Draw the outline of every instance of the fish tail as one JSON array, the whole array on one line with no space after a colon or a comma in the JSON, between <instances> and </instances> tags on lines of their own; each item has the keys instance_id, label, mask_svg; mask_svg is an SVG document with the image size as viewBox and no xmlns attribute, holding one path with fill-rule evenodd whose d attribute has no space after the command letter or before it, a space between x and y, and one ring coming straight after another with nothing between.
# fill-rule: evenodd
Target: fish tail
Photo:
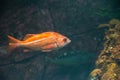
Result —
<instances>
[{"instance_id":1,"label":"fish tail","mask_svg":"<svg viewBox=\"0 0 120 80\"><path fill-rule=\"evenodd\" d=\"M17 49L17 47L16 43L9 43L9 45L7 50L9 53L12 52L16 47Z\"/></svg>"},{"instance_id":2,"label":"fish tail","mask_svg":"<svg viewBox=\"0 0 120 80\"><path fill-rule=\"evenodd\" d=\"M13 37L8 35L8 37L10 41L10 43L20 43L21 41L17 39L16 39Z\"/></svg>"},{"instance_id":3,"label":"fish tail","mask_svg":"<svg viewBox=\"0 0 120 80\"><path fill-rule=\"evenodd\" d=\"M8 35L9 40L10 40L8 48L8 52L11 52L12 51L20 45L18 44L22 42L21 41L17 39L13 38L15 37L9 36Z\"/></svg>"}]
</instances>

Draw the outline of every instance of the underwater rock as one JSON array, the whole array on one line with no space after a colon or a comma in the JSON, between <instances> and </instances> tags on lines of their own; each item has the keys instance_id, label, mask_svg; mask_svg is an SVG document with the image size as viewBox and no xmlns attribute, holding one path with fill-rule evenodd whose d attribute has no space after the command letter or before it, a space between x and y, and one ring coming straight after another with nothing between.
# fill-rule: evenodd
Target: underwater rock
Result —
<instances>
[{"instance_id":1,"label":"underwater rock","mask_svg":"<svg viewBox=\"0 0 120 80\"><path fill-rule=\"evenodd\" d=\"M100 69L94 69L90 74L90 80L99 80L100 77L102 73L102 70Z\"/></svg>"},{"instance_id":2,"label":"underwater rock","mask_svg":"<svg viewBox=\"0 0 120 80\"><path fill-rule=\"evenodd\" d=\"M5 46L1 46L0 49L0 56L3 56L8 54L7 49L7 47Z\"/></svg>"},{"instance_id":3,"label":"underwater rock","mask_svg":"<svg viewBox=\"0 0 120 80\"><path fill-rule=\"evenodd\" d=\"M102 75L101 80L117 80L117 77L116 79L117 75L115 72L116 67L117 69L117 64L115 63L111 63L107 65L107 69L105 73Z\"/></svg>"},{"instance_id":4,"label":"underwater rock","mask_svg":"<svg viewBox=\"0 0 120 80\"><path fill-rule=\"evenodd\" d=\"M104 46L103 50L102 50L100 55L98 56L98 60L96 62L96 68L92 71L90 75L94 76L92 77L95 78L96 78L96 75L93 74L98 67L101 71L102 72L99 77L101 78L97 80L119 80L120 80L120 76L119 78L120 74L120 21L116 19L114 19L112 20L107 24L101 24L100 23L99 28L102 28L107 27L108 29L105 33L104 41L105 39L105 41L103 45ZM95 79L96 80L98 79Z\"/></svg>"}]
</instances>

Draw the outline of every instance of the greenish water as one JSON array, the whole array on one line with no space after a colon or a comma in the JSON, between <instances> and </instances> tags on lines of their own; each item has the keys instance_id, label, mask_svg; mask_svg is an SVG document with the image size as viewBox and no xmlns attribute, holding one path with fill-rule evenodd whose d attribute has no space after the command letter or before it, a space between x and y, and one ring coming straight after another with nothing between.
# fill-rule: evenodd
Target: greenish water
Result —
<instances>
[{"instance_id":1,"label":"greenish water","mask_svg":"<svg viewBox=\"0 0 120 80\"><path fill-rule=\"evenodd\" d=\"M92 0L42 0L16 0L8 1L10 0L6 0L1 2L0 13L0 63L0 80L89 80L89 74L95 66L95 62L97 59L99 54L103 47L104 37L104 33L106 29L99 29L96 27L100 24L106 23L112 19L117 18L115 19L120 19L120 9L119 0L102 0L98 1ZM47 31L55 31L60 33L63 34L71 39L71 43L64 47L56 51L50 52L49 53L35 52L34 51L29 53L17 52L16 51L9 55L9 54L4 51L5 48L2 46L7 46L9 41L7 37L7 35L11 35L17 38L17 39L21 39L26 35L24 34L33 33L39 33L44 32Z\"/></svg>"}]
</instances>

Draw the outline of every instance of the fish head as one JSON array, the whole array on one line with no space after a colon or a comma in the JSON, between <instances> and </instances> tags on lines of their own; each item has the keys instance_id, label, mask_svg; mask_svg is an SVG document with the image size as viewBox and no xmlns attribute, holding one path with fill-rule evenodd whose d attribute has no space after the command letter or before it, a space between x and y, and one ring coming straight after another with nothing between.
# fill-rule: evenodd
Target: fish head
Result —
<instances>
[{"instance_id":1,"label":"fish head","mask_svg":"<svg viewBox=\"0 0 120 80\"><path fill-rule=\"evenodd\" d=\"M59 48L63 47L70 43L72 41L67 37L62 35L58 35L60 36L57 36L57 42L56 43Z\"/></svg>"}]
</instances>

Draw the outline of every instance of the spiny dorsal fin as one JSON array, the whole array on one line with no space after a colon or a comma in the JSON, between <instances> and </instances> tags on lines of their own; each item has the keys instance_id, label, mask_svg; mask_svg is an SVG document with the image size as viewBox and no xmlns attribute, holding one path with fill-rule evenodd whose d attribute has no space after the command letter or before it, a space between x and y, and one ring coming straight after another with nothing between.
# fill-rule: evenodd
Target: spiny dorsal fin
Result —
<instances>
[{"instance_id":1,"label":"spiny dorsal fin","mask_svg":"<svg viewBox=\"0 0 120 80\"><path fill-rule=\"evenodd\" d=\"M35 35L36 34L26 34L23 40L25 40Z\"/></svg>"}]
</instances>

